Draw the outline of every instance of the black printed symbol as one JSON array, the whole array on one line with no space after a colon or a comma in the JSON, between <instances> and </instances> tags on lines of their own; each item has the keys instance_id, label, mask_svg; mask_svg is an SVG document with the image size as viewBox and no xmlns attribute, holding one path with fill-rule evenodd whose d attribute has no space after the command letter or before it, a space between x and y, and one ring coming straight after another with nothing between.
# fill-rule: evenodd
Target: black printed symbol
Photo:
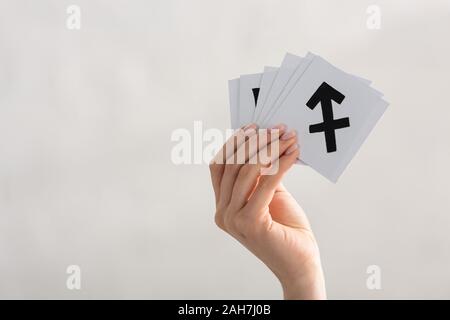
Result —
<instances>
[{"instance_id":1,"label":"black printed symbol","mask_svg":"<svg viewBox=\"0 0 450 320\"><path fill-rule=\"evenodd\" d=\"M260 88L253 88L252 90L255 103L255 107L256 107L259 94Z\"/></svg>"},{"instance_id":2,"label":"black printed symbol","mask_svg":"<svg viewBox=\"0 0 450 320\"><path fill-rule=\"evenodd\" d=\"M349 117L337 119L334 119L333 115L332 100L340 104L341 104L345 97L344 95L329 85L324 81L315 92L306 104L312 111L320 101L322 112L323 122L321 123L310 125L309 130L310 133L324 132L327 151L327 153L335 152L337 150L336 141L335 130L350 127Z\"/></svg>"}]
</instances>

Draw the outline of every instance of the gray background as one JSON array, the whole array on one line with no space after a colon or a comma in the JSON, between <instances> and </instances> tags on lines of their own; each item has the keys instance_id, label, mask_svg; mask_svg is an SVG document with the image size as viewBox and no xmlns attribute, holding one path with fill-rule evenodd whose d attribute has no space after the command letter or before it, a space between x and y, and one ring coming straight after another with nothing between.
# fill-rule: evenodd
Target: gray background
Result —
<instances>
[{"instance_id":1,"label":"gray background","mask_svg":"<svg viewBox=\"0 0 450 320\"><path fill-rule=\"evenodd\" d=\"M171 133L178 128L193 129L193 121L202 119L204 128L229 127L227 80L240 74L260 72L264 65L278 65L286 51L302 55L311 49L344 70L371 79L392 104L336 186L308 168L294 167L284 182L307 212L319 242L330 298L450 298L450 224L449 70L450 1L368 1L182 0L176 1L0 0L0 298L281 298L280 285L264 265L213 224L213 197L207 165L175 165L170 161ZM82 291L69 291L66 287L66 266L73 264L82 266ZM79 32L66 29L66 7L72 3L82 7L82 27ZM382 290L372 292L366 288L366 268L373 263L382 269ZM366 29L366 10L369 4L378 4L382 11L381 31Z\"/></svg>"}]
</instances>

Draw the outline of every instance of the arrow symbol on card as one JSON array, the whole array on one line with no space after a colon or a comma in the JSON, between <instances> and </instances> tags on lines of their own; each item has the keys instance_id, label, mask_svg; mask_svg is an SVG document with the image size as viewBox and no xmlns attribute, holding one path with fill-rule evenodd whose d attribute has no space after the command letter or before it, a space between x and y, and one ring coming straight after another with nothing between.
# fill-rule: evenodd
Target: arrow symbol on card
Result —
<instances>
[{"instance_id":1,"label":"arrow symbol on card","mask_svg":"<svg viewBox=\"0 0 450 320\"><path fill-rule=\"evenodd\" d=\"M329 85L325 82L323 82L311 97L306 104L312 111L320 102L322 111L323 122L315 124L309 126L309 132L312 133L324 132L327 151L327 153L335 152L337 150L335 130L350 127L349 117L334 120L332 101L341 104L345 97L344 95Z\"/></svg>"},{"instance_id":2,"label":"arrow symbol on card","mask_svg":"<svg viewBox=\"0 0 450 320\"><path fill-rule=\"evenodd\" d=\"M260 88L253 88L252 90L255 103L255 107L256 107L259 94L260 90Z\"/></svg>"}]
</instances>

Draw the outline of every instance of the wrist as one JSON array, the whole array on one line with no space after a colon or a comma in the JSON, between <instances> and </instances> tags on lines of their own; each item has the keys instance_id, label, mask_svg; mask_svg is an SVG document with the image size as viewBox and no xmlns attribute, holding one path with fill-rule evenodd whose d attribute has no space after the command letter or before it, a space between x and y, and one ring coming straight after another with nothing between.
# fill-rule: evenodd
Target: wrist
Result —
<instances>
[{"instance_id":1,"label":"wrist","mask_svg":"<svg viewBox=\"0 0 450 320\"><path fill-rule=\"evenodd\" d=\"M299 275L282 280L280 280L282 287L283 291L284 299L289 300L321 300L326 299L325 283L320 261L305 269L303 269L303 272Z\"/></svg>"}]
</instances>

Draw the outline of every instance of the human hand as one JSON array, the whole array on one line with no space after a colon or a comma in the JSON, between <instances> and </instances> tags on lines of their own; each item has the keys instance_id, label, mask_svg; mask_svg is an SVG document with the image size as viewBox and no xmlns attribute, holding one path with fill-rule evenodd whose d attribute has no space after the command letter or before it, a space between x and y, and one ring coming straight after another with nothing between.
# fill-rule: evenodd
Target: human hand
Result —
<instances>
[{"instance_id":1,"label":"human hand","mask_svg":"<svg viewBox=\"0 0 450 320\"><path fill-rule=\"evenodd\" d=\"M277 126L270 130L257 130L256 125L252 124L238 130L226 143L210 165L211 176L216 200L216 211L215 220L217 225L240 242L268 266L278 278L282 286L285 299L326 299L326 294L318 247L306 215L296 201L281 183L282 178L295 162L299 154L295 131L287 131L284 125ZM260 174L269 167L277 169L275 174L267 175ZM244 161L237 162L238 155L245 155ZM263 154L269 155L268 161L263 161Z\"/></svg>"}]
</instances>

